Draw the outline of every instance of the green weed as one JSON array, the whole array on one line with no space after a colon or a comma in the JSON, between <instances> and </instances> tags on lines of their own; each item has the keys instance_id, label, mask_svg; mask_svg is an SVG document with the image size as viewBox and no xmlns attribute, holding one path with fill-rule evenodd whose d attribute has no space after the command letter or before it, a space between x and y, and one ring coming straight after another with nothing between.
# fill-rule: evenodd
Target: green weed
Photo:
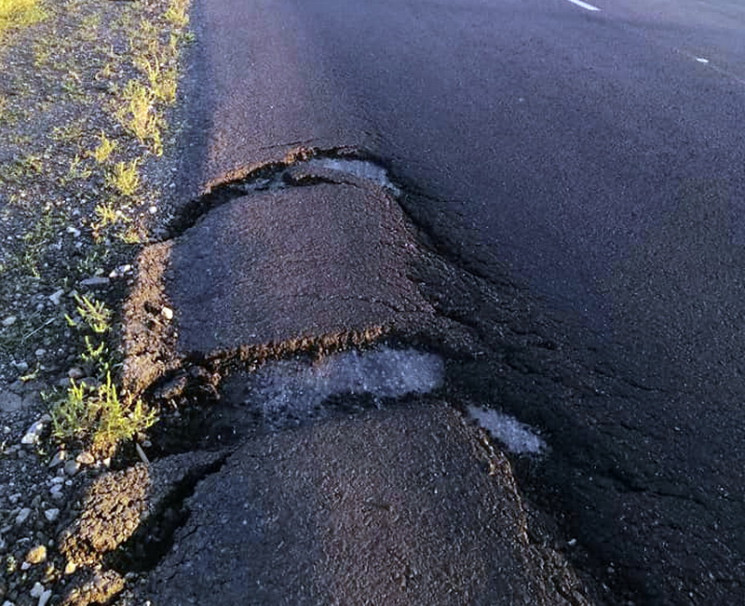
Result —
<instances>
[{"instance_id":1,"label":"green weed","mask_svg":"<svg viewBox=\"0 0 745 606\"><path fill-rule=\"evenodd\" d=\"M148 409L140 399L132 401L122 397L108 372L104 381L100 386L89 387L84 381L77 385L73 380L67 391L66 398L52 409L53 436L61 440L78 439L91 441L93 450L110 454L121 441L132 439L135 435L148 429L158 420L154 411Z\"/></svg>"},{"instance_id":2,"label":"green weed","mask_svg":"<svg viewBox=\"0 0 745 606\"><path fill-rule=\"evenodd\" d=\"M162 142L161 138L162 118L154 105L155 95L151 90L136 80L130 80L124 88L123 95L125 103L117 112L117 117L122 125L144 145L148 146L153 153L158 156L162 154Z\"/></svg>"},{"instance_id":3,"label":"green weed","mask_svg":"<svg viewBox=\"0 0 745 606\"><path fill-rule=\"evenodd\" d=\"M105 132L101 131L99 138L99 144L92 153L93 157L98 164L102 164L107 161L116 148L116 142L107 138Z\"/></svg>"},{"instance_id":4,"label":"green weed","mask_svg":"<svg viewBox=\"0 0 745 606\"><path fill-rule=\"evenodd\" d=\"M140 184L139 170L138 167L139 161L136 159L128 163L122 162L118 162L106 176L106 184L119 193L125 196L132 196L137 190Z\"/></svg>"},{"instance_id":5,"label":"green weed","mask_svg":"<svg viewBox=\"0 0 745 606\"><path fill-rule=\"evenodd\" d=\"M92 331L97 334L105 334L110 328L112 313L103 302L92 299L85 295L81 296L77 295L74 296L77 311L81 318ZM68 323L72 322L68 317Z\"/></svg>"}]
</instances>

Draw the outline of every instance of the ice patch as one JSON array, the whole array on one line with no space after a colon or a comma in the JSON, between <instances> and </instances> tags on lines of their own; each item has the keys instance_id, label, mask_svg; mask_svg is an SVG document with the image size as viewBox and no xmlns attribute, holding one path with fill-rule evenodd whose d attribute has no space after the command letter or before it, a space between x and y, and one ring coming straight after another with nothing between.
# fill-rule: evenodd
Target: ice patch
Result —
<instances>
[{"instance_id":1,"label":"ice patch","mask_svg":"<svg viewBox=\"0 0 745 606\"><path fill-rule=\"evenodd\" d=\"M510 416L491 409L473 406L468 406L468 413L479 425L485 429L496 439L503 443L508 450L516 454L539 454L546 448L546 444L534 430L527 425Z\"/></svg>"},{"instance_id":2,"label":"ice patch","mask_svg":"<svg viewBox=\"0 0 745 606\"><path fill-rule=\"evenodd\" d=\"M370 161L347 158L337 158L318 157L298 162L273 174L263 177L255 178L238 186L245 192L264 191L274 191L287 188L288 184L285 180L285 176L290 169L304 168L331 171L369 181L391 192L394 196L398 196L401 192L391 181L385 168Z\"/></svg>"},{"instance_id":3,"label":"ice patch","mask_svg":"<svg viewBox=\"0 0 745 606\"><path fill-rule=\"evenodd\" d=\"M381 400L397 398L410 394L425 394L441 386L444 374L444 365L440 356L411 349L398 350L383 347L367 351L351 351L333 355L314 365L302 360L290 360L271 363L252 373L242 374L229 378L222 388L228 400L243 405L272 425L284 425L323 415L325 402L334 396L371 396L372 402L378 405Z\"/></svg>"},{"instance_id":4,"label":"ice patch","mask_svg":"<svg viewBox=\"0 0 745 606\"><path fill-rule=\"evenodd\" d=\"M399 189L392 183L385 168L371 162L361 160L338 158L315 158L307 161L307 166L311 168L316 167L351 175L361 179L370 181L382 187L391 190L396 196L400 193Z\"/></svg>"}]
</instances>

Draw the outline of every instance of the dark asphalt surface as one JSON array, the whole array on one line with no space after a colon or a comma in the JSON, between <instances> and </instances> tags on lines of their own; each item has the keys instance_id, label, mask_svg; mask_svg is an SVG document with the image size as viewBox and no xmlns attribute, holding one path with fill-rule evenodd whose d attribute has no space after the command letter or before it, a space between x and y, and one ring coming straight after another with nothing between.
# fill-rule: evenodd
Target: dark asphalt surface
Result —
<instances>
[{"instance_id":1,"label":"dark asphalt surface","mask_svg":"<svg viewBox=\"0 0 745 606\"><path fill-rule=\"evenodd\" d=\"M553 450L552 461L527 473L526 485L540 485L564 528L589 550L591 563L619 593L642 603L738 603L745 600L745 386L743 357L745 229L745 147L742 143L745 103L745 9L737 2L595 1L601 11L589 12L564 0L384 0L357 2L338 0L222 0L197 4L198 45L194 56L202 93L193 110L205 144L201 175L194 172L192 187L225 181L263 162L276 161L298 145L328 149L347 146L368 150L384 160L407 193L402 204L445 256L496 284L516 283L536 305L516 321L516 332L536 331L531 315L536 308L556 321L559 352L631 387L617 391L562 389L555 399L530 395L553 373L550 363L525 368L503 381L482 377L496 393L523 395L503 398L506 409L543 429ZM601 452L612 464L593 458Z\"/></svg>"}]
</instances>

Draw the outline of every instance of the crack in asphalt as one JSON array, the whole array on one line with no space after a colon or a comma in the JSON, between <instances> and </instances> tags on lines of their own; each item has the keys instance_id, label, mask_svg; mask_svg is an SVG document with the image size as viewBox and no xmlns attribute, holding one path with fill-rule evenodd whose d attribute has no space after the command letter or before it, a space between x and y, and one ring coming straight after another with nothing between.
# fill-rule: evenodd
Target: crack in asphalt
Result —
<instances>
[{"instance_id":1,"label":"crack in asphalt","mask_svg":"<svg viewBox=\"0 0 745 606\"><path fill-rule=\"evenodd\" d=\"M355 148L345 147L326 149L304 147L302 141L299 146L287 153L283 160L266 162L258 165L235 170L221 178L208 183L203 194L187 202L166 228L162 241L171 240L179 236L192 227L205 215L216 208L253 192L266 190L280 184L287 186L299 187L316 185L320 183L359 185L359 180L345 178L343 171L335 171L335 178L327 175L294 177L287 171L312 161L322 159L359 161L379 166L383 170L387 170L385 164L369 152Z\"/></svg>"}]
</instances>

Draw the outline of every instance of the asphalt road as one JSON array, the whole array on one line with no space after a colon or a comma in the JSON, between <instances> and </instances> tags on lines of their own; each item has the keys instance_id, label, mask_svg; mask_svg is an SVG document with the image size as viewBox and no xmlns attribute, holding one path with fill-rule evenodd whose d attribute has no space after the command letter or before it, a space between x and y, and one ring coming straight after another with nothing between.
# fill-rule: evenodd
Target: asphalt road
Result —
<instances>
[{"instance_id":1,"label":"asphalt road","mask_svg":"<svg viewBox=\"0 0 745 606\"><path fill-rule=\"evenodd\" d=\"M296 147L365 149L385 162L404 191L403 206L443 256L496 285L514 285L532 302L529 310L511 320L514 334L550 332L556 357L531 364L532 348L506 339L494 349L520 349L522 371L500 358L480 371L508 371L504 379L483 376L476 365L458 388L469 394L493 394L512 413L542 428L553 450L547 463L524 471L525 491L555 514L568 536L576 536L588 555L585 563L623 596L641 603L737 603L745 600L745 367L742 356L744 338L745 154L741 129L745 114L745 5L723 0L700 2L594 0L595 11L566 0L259 0L198 3L194 19L198 33L194 72L200 90L193 108L196 154L204 154L188 182L194 191L235 177ZM556 367L574 364L625 388L604 389L554 380Z\"/></svg>"}]
</instances>

